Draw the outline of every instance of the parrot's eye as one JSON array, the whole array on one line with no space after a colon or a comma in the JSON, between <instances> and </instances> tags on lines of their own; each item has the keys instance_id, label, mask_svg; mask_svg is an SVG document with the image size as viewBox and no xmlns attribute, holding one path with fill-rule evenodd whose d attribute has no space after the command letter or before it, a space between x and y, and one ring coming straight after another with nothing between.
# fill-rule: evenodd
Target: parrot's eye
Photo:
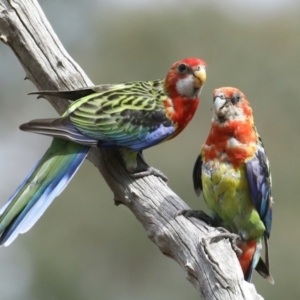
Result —
<instances>
[{"instance_id":1,"label":"parrot's eye","mask_svg":"<svg viewBox=\"0 0 300 300\"><path fill-rule=\"evenodd\" d=\"M231 97L231 101L233 105L234 104L238 103L241 99L241 98L240 94L237 93L235 94Z\"/></svg>"},{"instance_id":2,"label":"parrot's eye","mask_svg":"<svg viewBox=\"0 0 300 300\"><path fill-rule=\"evenodd\" d=\"M181 73L186 73L188 68L187 67L185 64L180 64L178 67L178 71Z\"/></svg>"}]
</instances>

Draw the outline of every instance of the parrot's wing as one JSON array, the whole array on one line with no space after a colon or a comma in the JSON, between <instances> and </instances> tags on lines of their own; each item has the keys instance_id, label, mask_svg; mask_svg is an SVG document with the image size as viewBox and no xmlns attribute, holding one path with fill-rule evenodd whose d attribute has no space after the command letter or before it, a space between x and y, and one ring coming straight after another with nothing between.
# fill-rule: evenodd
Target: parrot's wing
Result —
<instances>
[{"instance_id":1,"label":"parrot's wing","mask_svg":"<svg viewBox=\"0 0 300 300\"><path fill-rule=\"evenodd\" d=\"M271 176L268 159L265 152L262 141L259 137L259 140L256 152L253 158L249 160L246 164L247 174L251 197L253 203L260 216L260 217L264 224L266 229L264 236L265 250L265 263L268 271L269 269L269 261L268 240L270 236L271 229L272 223L272 211L271 182ZM273 279L270 276L270 283ZM257 267L257 268L259 272L259 267Z\"/></svg>"},{"instance_id":2,"label":"parrot's wing","mask_svg":"<svg viewBox=\"0 0 300 300\"><path fill-rule=\"evenodd\" d=\"M198 197L199 196L200 196L202 192L203 187L202 186L202 155L200 154L197 158L197 159L194 165L193 174L193 179L194 189Z\"/></svg>"},{"instance_id":3,"label":"parrot's wing","mask_svg":"<svg viewBox=\"0 0 300 300\"><path fill-rule=\"evenodd\" d=\"M63 118L41 119L36 119L24 124L19 127L22 131L26 131L40 134L47 135L52 137L57 138L68 140L82 145L89 146L97 146L98 141L95 139L85 135L78 131L74 125L70 121L68 117L61 117Z\"/></svg>"},{"instance_id":4,"label":"parrot's wing","mask_svg":"<svg viewBox=\"0 0 300 300\"><path fill-rule=\"evenodd\" d=\"M95 93L102 92L112 89L115 86L111 84L104 84L100 85L88 87L87 87L74 90L56 91L58 90L47 90L32 92L27 95L39 95L38 99L44 96L50 96L57 97L74 101L90 95Z\"/></svg>"},{"instance_id":5,"label":"parrot's wing","mask_svg":"<svg viewBox=\"0 0 300 300\"><path fill-rule=\"evenodd\" d=\"M148 82L132 82L115 85L115 88L100 93L96 93L81 99L73 103L69 108L67 113L72 124L84 135L99 141L100 146L108 147L112 146L125 147L134 150L141 150L157 144L174 133L175 127L172 121L167 117L165 108L163 102L167 97L163 90L163 81L150 81Z\"/></svg>"},{"instance_id":6,"label":"parrot's wing","mask_svg":"<svg viewBox=\"0 0 300 300\"><path fill-rule=\"evenodd\" d=\"M251 197L252 201L262 220L265 225L268 238L271 230L272 220L272 212L271 181L271 175L270 171L269 164L261 139L259 143L258 143L256 152L253 158L247 161L246 165L248 181L250 189Z\"/></svg>"},{"instance_id":7,"label":"parrot's wing","mask_svg":"<svg viewBox=\"0 0 300 300\"><path fill-rule=\"evenodd\" d=\"M22 130L45 134L63 138L87 145L97 145L107 147L123 147L135 150L141 150L152 146L164 140L174 133L176 128L173 122L167 117L165 108L163 102L167 97L163 90L163 81L157 80L158 81L140 82L133 82L118 84L112 86L104 91L99 92L95 92L72 103L61 119L56 120L34 121L20 126Z\"/></svg>"}]
</instances>

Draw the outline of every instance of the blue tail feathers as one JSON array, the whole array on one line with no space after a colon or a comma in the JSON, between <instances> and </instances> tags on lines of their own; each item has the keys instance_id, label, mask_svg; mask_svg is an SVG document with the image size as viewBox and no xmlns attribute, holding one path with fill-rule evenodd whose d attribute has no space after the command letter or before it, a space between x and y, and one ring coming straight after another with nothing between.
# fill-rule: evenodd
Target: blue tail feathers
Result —
<instances>
[{"instance_id":1,"label":"blue tail feathers","mask_svg":"<svg viewBox=\"0 0 300 300\"><path fill-rule=\"evenodd\" d=\"M54 138L51 146L40 160L36 164L21 184L0 211L0 246L7 246L12 243L19 234L27 232L37 221L56 197L63 191L77 171L89 152L90 147L77 144L67 141Z\"/></svg>"}]
</instances>

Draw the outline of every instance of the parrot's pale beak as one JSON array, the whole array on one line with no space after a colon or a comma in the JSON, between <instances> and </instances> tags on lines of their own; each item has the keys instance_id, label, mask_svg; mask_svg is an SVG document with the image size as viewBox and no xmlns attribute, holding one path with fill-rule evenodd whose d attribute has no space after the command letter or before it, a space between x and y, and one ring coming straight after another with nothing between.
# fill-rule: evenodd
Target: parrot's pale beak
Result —
<instances>
[{"instance_id":1,"label":"parrot's pale beak","mask_svg":"<svg viewBox=\"0 0 300 300\"><path fill-rule=\"evenodd\" d=\"M206 80L206 68L204 66L200 66L200 68L199 69L194 71L194 87L198 89L199 87L200 89L205 82Z\"/></svg>"},{"instance_id":2,"label":"parrot's pale beak","mask_svg":"<svg viewBox=\"0 0 300 300\"><path fill-rule=\"evenodd\" d=\"M227 101L225 97L216 96L214 99L214 108L217 115L221 114L220 113L220 110L223 108Z\"/></svg>"}]
</instances>

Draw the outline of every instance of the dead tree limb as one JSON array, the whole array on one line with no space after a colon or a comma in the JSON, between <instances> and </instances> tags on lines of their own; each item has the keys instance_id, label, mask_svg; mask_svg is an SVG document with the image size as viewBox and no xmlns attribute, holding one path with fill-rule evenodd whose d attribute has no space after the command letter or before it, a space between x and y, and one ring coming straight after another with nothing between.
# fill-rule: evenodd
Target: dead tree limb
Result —
<instances>
[{"instance_id":1,"label":"dead tree limb","mask_svg":"<svg viewBox=\"0 0 300 300\"><path fill-rule=\"evenodd\" d=\"M257 294L253 285L244 281L242 272L237 259L228 241L224 240L213 244L207 242L209 236L216 235L217 231L196 220L188 220L183 217L174 217L177 211L189 208L161 179L151 176L141 179L135 180L130 177L122 165L116 151L109 151L102 149L93 149L88 158L100 172L113 192L116 203L122 203L128 207L144 227L149 237L159 248L163 254L174 259L183 269L187 278L194 286L203 299L220 299L224 300L245 299L263 299ZM52 89L74 89L93 85L91 81L80 67L69 55L54 32L36 0L0 0L0 40L11 48L24 68L27 78L33 82L39 90ZM68 108L66 101L47 98L60 115Z\"/></svg>"}]
</instances>

